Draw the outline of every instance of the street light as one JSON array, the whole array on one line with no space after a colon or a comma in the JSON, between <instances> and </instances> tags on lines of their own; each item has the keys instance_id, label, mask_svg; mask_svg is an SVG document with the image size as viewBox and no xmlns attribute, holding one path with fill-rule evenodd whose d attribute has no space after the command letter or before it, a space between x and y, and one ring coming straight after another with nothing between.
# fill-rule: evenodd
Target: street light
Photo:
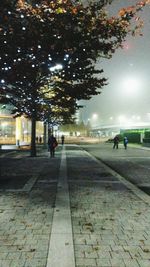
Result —
<instances>
[{"instance_id":1,"label":"street light","mask_svg":"<svg viewBox=\"0 0 150 267\"><path fill-rule=\"evenodd\" d=\"M130 96L134 96L135 94L139 89L141 85L141 81L137 78L133 77L128 77L124 80L123 80L122 84L122 88L123 88L125 94Z\"/></svg>"},{"instance_id":2,"label":"street light","mask_svg":"<svg viewBox=\"0 0 150 267\"><path fill-rule=\"evenodd\" d=\"M97 121L98 117L98 114L96 113L95 112L92 116L91 120L91 124L94 126L96 126Z\"/></svg>"},{"instance_id":3,"label":"street light","mask_svg":"<svg viewBox=\"0 0 150 267\"><path fill-rule=\"evenodd\" d=\"M54 66L49 68L49 69L51 72L58 71L63 69L63 66L61 64L57 64Z\"/></svg>"},{"instance_id":4,"label":"street light","mask_svg":"<svg viewBox=\"0 0 150 267\"><path fill-rule=\"evenodd\" d=\"M94 113L92 116L92 119L95 120L98 118L98 114Z\"/></svg>"}]
</instances>

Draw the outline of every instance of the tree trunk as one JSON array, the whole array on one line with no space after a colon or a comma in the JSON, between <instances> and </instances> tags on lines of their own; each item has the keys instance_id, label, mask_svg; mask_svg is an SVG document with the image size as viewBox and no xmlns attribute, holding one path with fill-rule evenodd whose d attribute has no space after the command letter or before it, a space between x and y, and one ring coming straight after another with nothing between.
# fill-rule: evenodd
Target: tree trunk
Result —
<instances>
[{"instance_id":1,"label":"tree trunk","mask_svg":"<svg viewBox=\"0 0 150 267\"><path fill-rule=\"evenodd\" d=\"M45 149L47 146L47 124L48 123L44 122L44 141L43 139L44 143L43 145Z\"/></svg>"},{"instance_id":2,"label":"tree trunk","mask_svg":"<svg viewBox=\"0 0 150 267\"><path fill-rule=\"evenodd\" d=\"M32 115L31 124L31 157L36 157L36 141L35 143L36 137L36 118L35 114Z\"/></svg>"},{"instance_id":3,"label":"tree trunk","mask_svg":"<svg viewBox=\"0 0 150 267\"><path fill-rule=\"evenodd\" d=\"M48 139L50 136L51 135L53 134L53 126L48 123Z\"/></svg>"}]
</instances>

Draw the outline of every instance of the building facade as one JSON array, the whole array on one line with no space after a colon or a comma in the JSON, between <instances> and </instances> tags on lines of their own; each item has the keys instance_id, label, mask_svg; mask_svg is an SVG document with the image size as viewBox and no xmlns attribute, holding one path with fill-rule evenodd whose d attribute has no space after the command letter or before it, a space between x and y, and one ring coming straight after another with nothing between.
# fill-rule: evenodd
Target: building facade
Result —
<instances>
[{"instance_id":1,"label":"building facade","mask_svg":"<svg viewBox=\"0 0 150 267\"><path fill-rule=\"evenodd\" d=\"M31 121L23 116L14 118L14 115L11 114L12 108L12 106L8 105L4 105L0 104L0 144L17 144L21 145L30 144L31 138ZM43 122L37 122L36 129L36 137L41 137L43 140L44 131Z\"/></svg>"}]
</instances>

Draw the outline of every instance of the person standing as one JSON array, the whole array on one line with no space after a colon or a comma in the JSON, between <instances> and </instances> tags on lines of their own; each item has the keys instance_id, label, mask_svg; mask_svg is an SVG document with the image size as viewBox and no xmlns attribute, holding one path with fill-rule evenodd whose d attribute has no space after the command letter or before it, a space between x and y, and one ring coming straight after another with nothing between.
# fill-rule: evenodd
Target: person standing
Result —
<instances>
[{"instance_id":1,"label":"person standing","mask_svg":"<svg viewBox=\"0 0 150 267\"><path fill-rule=\"evenodd\" d=\"M116 149L114 148L118 149L119 139L118 135L117 134L114 138L114 142L113 149Z\"/></svg>"},{"instance_id":2,"label":"person standing","mask_svg":"<svg viewBox=\"0 0 150 267\"><path fill-rule=\"evenodd\" d=\"M127 149L128 140L126 136L125 136L123 141L124 145L124 148Z\"/></svg>"},{"instance_id":3,"label":"person standing","mask_svg":"<svg viewBox=\"0 0 150 267\"><path fill-rule=\"evenodd\" d=\"M50 153L50 156L53 157L55 156L55 149L58 144L56 139L53 135L53 134L49 137L48 141L48 145Z\"/></svg>"}]
</instances>

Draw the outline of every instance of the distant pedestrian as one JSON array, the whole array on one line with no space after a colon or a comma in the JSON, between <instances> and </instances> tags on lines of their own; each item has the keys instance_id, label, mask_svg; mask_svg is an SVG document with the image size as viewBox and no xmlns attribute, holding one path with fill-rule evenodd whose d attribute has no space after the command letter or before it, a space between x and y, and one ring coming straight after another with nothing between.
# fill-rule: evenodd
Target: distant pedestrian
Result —
<instances>
[{"instance_id":1,"label":"distant pedestrian","mask_svg":"<svg viewBox=\"0 0 150 267\"><path fill-rule=\"evenodd\" d=\"M119 139L118 135L117 134L114 138L114 142L113 149L116 149L114 148L118 149Z\"/></svg>"},{"instance_id":2,"label":"distant pedestrian","mask_svg":"<svg viewBox=\"0 0 150 267\"><path fill-rule=\"evenodd\" d=\"M40 145L42 142L42 137L40 135L39 140Z\"/></svg>"},{"instance_id":3,"label":"distant pedestrian","mask_svg":"<svg viewBox=\"0 0 150 267\"><path fill-rule=\"evenodd\" d=\"M63 134L61 137L62 146L64 143L65 138Z\"/></svg>"},{"instance_id":4,"label":"distant pedestrian","mask_svg":"<svg viewBox=\"0 0 150 267\"><path fill-rule=\"evenodd\" d=\"M37 135L36 140L36 142L37 144L39 139Z\"/></svg>"},{"instance_id":5,"label":"distant pedestrian","mask_svg":"<svg viewBox=\"0 0 150 267\"><path fill-rule=\"evenodd\" d=\"M124 145L124 148L127 149L128 140L126 136L125 136L123 141Z\"/></svg>"},{"instance_id":6,"label":"distant pedestrian","mask_svg":"<svg viewBox=\"0 0 150 267\"><path fill-rule=\"evenodd\" d=\"M50 152L50 156L53 157L55 156L55 148L57 147L58 143L56 139L53 135L53 134L49 137L48 142L48 147Z\"/></svg>"}]
</instances>

